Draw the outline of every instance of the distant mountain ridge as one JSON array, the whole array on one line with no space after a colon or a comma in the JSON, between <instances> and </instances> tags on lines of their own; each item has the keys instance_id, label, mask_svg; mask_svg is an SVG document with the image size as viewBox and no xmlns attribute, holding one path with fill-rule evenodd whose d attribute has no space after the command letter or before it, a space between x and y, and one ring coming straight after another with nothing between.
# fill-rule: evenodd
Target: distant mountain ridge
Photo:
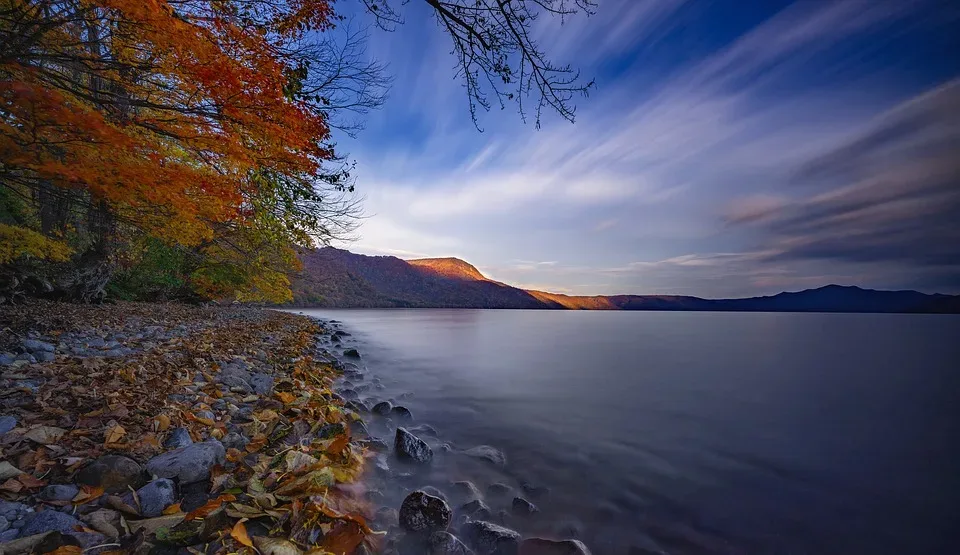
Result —
<instances>
[{"instance_id":1,"label":"distant mountain ridge","mask_svg":"<svg viewBox=\"0 0 960 555\"><path fill-rule=\"evenodd\" d=\"M472 265L458 258L432 258L405 260L390 256L366 256L328 247L302 253L303 273L293 280L294 301L291 305L346 308L503 308L528 309L705 311L927 313L960 313L960 296L921 293L916 291L879 291L850 286L833 285L796 292L785 292L770 296L735 299L705 299L691 296L655 295L573 296L518 288L488 279Z\"/></svg>"}]
</instances>

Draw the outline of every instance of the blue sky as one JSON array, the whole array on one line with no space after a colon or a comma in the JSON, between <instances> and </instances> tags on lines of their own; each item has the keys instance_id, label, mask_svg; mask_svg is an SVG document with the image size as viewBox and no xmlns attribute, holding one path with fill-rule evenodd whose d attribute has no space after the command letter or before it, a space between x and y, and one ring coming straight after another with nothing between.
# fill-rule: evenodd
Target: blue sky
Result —
<instances>
[{"instance_id":1,"label":"blue sky","mask_svg":"<svg viewBox=\"0 0 960 555\"><path fill-rule=\"evenodd\" d=\"M367 214L355 241L340 245L355 252L413 257L457 255L493 278L521 286L575 294L689 294L710 297L748 296L836 283L960 293L960 80L960 5L946 1L818 0L809 2L670 0L600 0L595 16L536 22L541 44L555 62L573 64L598 83L590 97L579 101L576 124L548 117L540 130L522 121L512 106L480 114L481 134L471 123L464 89L456 79L449 38L437 27L425 2L415 0L402 7L406 23L390 34L371 28L368 53L387 64L394 81L384 108L366 116L366 128L354 139L342 137L339 146L357 160L357 186ZM370 23L359 15L353 25Z\"/></svg>"}]
</instances>

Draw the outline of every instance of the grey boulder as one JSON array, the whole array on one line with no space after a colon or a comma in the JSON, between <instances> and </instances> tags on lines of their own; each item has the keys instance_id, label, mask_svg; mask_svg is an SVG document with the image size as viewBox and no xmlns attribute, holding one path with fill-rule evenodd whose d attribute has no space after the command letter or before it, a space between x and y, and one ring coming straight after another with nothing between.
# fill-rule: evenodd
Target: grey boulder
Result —
<instances>
[{"instance_id":1,"label":"grey boulder","mask_svg":"<svg viewBox=\"0 0 960 555\"><path fill-rule=\"evenodd\" d=\"M429 551L429 555L472 555L473 552L458 538L449 532L441 531L437 531L432 534L428 540L427 544Z\"/></svg>"},{"instance_id":2,"label":"grey boulder","mask_svg":"<svg viewBox=\"0 0 960 555\"><path fill-rule=\"evenodd\" d=\"M128 487L138 487L144 483L145 477L139 464L128 457L117 455L104 455L80 470L75 477L75 482L83 485L103 487L107 493L115 493L127 491Z\"/></svg>"},{"instance_id":3,"label":"grey boulder","mask_svg":"<svg viewBox=\"0 0 960 555\"><path fill-rule=\"evenodd\" d=\"M162 515L163 510L176 502L176 487L172 480L164 478L153 481L142 487L136 491L136 497L139 501L139 505L141 516L146 517L157 517ZM134 505L133 495L124 500L130 505Z\"/></svg>"},{"instance_id":4,"label":"grey boulder","mask_svg":"<svg viewBox=\"0 0 960 555\"><path fill-rule=\"evenodd\" d=\"M452 514L450 508L443 499L429 495L422 491L414 491L405 498L399 510L399 522L401 527L409 532L419 533L436 531L445 529L450 522Z\"/></svg>"},{"instance_id":5,"label":"grey boulder","mask_svg":"<svg viewBox=\"0 0 960 555\"><path fill-rule=\"evenodd\" d=\"M56 502L61 501L69 501L75 498L80 491L78 487L74 485L48 485L41 490L37 496L41 501L52 501Z\"/></svg>"},{"instance_id":6,"label":"grey boulder","mask_svg":"<svg viewBox=\"0 0 960 555\"><path fill-rule=\"evenodd\" d=\"M432 449L425 442L409 432L402 427L398 427L396 432L394 445L397 456L401 459L421 464L426 464L431 462L433 457Z\"/></svg>"},{"instance_id":7,"label":"grey boulder","mask_svg":"<svg viewBox=\"0 0 960 555\"><path fill-rule=\"evenodd\" d=\"M103 542L104 537L99 534L76 532L77 527L81 527L82 523L71 515L53 510L45 510L35 514L29 518L20 531L20 537L24 537L54 531L73 536L83 547L89 547Z\"/></svg>"},{"instance_id":8,"label":"grey boulder","mask_svg":"<svg viewBox=\"0 0 960 555\"><path fill-rule=\"evenodd\" d=\"M254 393L261 395L268 395L273 391L274 383L274 378L268 374L262 373L254 373L250 376L249 383L252 388Z\"/></svg>"},{"instance_id":9,"label":"grey boulder","mask_svg":"<svg viewBox=\"0 0 960 555\"><path fill-rule=\"evenodd\" d=\"M194 443L187 429L183 428L173 428L170 432L163 444L164 447L168 449L175 449L188 446Z\"/></svg>"},{"instance_id":10,"label":"grey boulder","mask_svg":"<svg viewBox=\"0 0 960 555\"><path fill-rule=\"evenodd\" d=\"M486 521L475 520L464 523L460 528L461 536L467 546L471 547L478 555L518 555L521 535L515 531Z\"/></svg>"},{"instance_id":11,"label":"grey boulder","mask_svg":"<svg viewBox=\"0 0 960 555\"><path fill-rule=\"evenodd\" d=\"M197 443L158 455L147 462L146 469L152 475L162 478L178 479L181 484L188 484L204 480L210 477L211 468L225 463L225 449L219 441L210 440L201 443Z\"/></svg>"}]
</instances>

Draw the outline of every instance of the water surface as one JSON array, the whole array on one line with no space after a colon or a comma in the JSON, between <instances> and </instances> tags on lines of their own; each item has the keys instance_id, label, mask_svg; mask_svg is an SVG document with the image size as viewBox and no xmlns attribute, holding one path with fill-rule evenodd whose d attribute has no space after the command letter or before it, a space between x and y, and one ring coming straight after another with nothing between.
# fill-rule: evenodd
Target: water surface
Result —
<instances>
[{"instance_id":1,"label":"water surface","mask_svg":"<svg viewBox=\"0 0 960 555\"><path fill-rule=\"evenodd\" d=\"M956 553L960 489L956 443L960 435L960 317L911 315L439 310L414 310L304 310L306 314L339 320L372 376L379 376L386 388L362 393L370 401L414 393L400 402L412 410L418 423L431 423L456 450L487 443L503 450L509 462L504 469L441 450L430 472L411 475L396 491L386 491L386 504L397 504L404 491L427 484L445 489L451 480L472 479L481 489L498 480L518 489L523 482L551 490L536 502L542 510L535 518L506 517L508 525L526 534L581 537L596 554L658 553L683 554L853 554ZM511 503L487 498L495 512Z\"/></svg>"}]
</instances>

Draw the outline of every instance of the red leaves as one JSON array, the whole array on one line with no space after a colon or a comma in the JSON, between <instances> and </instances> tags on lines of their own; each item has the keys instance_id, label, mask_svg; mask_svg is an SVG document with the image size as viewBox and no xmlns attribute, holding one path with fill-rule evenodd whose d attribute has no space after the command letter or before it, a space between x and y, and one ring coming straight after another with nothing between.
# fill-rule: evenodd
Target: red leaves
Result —
<instances>
[{"instance_id":1,"label":"red leaves","mask_svg":"<svg viewBox=\"0 0 960 555\"><path fill-rule=\"evenodd\" d=\"M235 496L231 494L224 494L208 501L202 506L192 511L185 516L184 520L187 521L205 517L221 507L224 503L237 500Z\"/></svg>"}]
</instances>

